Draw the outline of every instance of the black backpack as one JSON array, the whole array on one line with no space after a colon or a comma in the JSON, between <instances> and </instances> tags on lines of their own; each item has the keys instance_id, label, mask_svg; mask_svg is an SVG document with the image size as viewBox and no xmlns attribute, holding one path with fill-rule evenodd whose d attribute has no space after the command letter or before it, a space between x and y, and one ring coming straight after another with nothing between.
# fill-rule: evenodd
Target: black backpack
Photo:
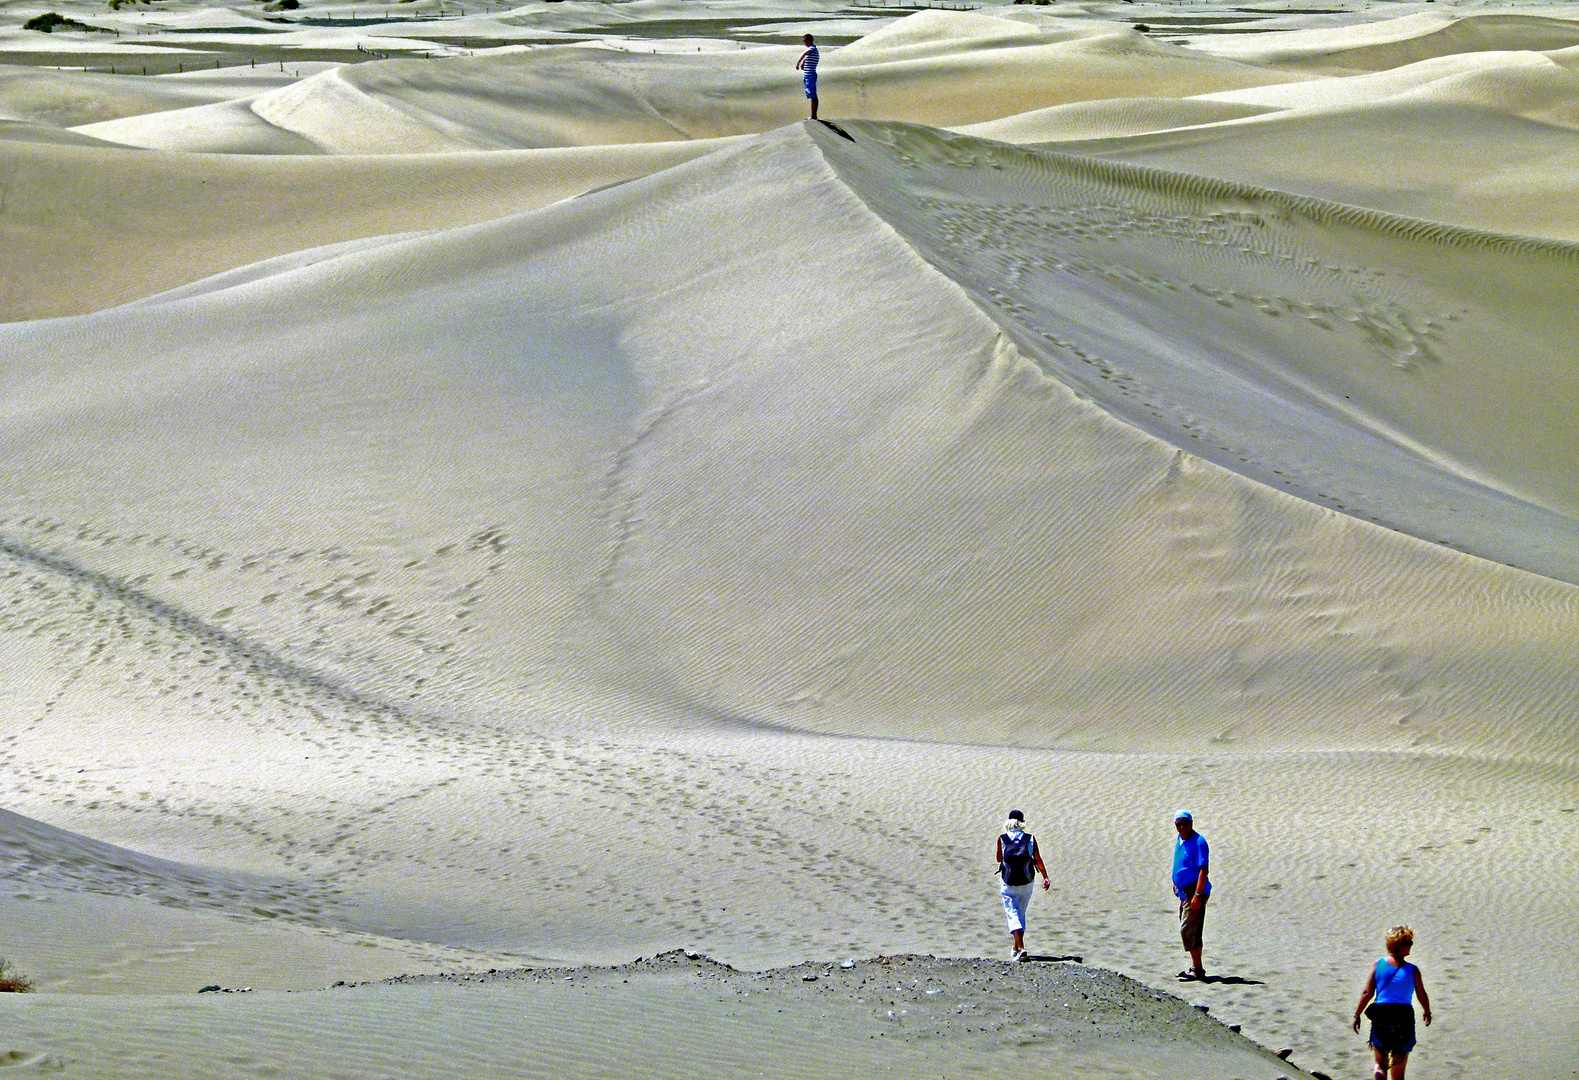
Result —
<instances>
[{"instance_id":1,"label":"black backpack","mask_svg":"<svg viewBox=\"0 0 1579 1080\"><path fill-rule=\"evenodd\" d=\"M1031 883L1035 876L1036 841L1032 835L1022 831L1016 841L1007 832L1000 837L1002 859L999 865L1003 881L1010 886L1018 886Z\"/></svg>"}]
</instances>

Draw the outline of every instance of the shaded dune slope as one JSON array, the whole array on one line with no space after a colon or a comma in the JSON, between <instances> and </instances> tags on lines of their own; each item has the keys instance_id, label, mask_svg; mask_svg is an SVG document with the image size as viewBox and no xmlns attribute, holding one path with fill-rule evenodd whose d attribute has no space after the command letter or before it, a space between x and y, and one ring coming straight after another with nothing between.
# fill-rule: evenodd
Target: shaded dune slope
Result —
<instances>
[{"instance_id":1,"label":"shaded dune slope","mask_svg":"<svg viewBox=\"0 0 1579 1080\"><path fill-rule=\"evenodd\" d=\"M0 442L10 466L0 524L21 567L63 559L120 589L190 613L286 663L422 715L532 723L565 709L925 738L1110 748L1424 748L1569 760L1575 743L1575 591L1571 478L1543 470L1535 444L1566 435L1541 408L1572 398L1571 376L1540 342L1564 340L1569 309L1545 301L1575 287L1572 248L1452 230L1230 185L1072 159L899 125L852 124L853 142L797 126L609 191L502 221L344 253L306 266L78 319L9 326ZM1441 539L1545 571L1543 578L1359 520L1371 516ZM1519 344L1490 395L1474 374L1490 339ZM1527 441L1476 441L1515 408ZM83 676L112 686L115 641ZM755 223L750 247L724 243L742 217Z\"/></svg>"},{"instance_id":2,"label":"shaded dune slope","mask_svg":"<svg viewBox=\"0 0 1579 1080\"><path fill-rule=\"evenodd\" d=\"M46 895L53 890L113 896L142 896L168 907L327 923L335 922L335 890L332 886L191 867L95 840L0 809L0 880Z\"/></svg>"}]
</instances>

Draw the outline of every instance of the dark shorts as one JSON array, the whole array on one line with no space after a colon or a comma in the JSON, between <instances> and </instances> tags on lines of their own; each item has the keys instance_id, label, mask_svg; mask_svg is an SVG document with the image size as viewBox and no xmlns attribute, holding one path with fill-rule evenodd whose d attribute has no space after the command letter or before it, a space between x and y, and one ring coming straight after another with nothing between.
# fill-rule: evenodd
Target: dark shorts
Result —
<instances>
[{"instance_id":1,"label":"dark shorts","mask_svg":"<svg viewBox=\"0 0 1579 1080\"><path fill-rule=\"evenodd\" d=\"M1416 1045L1415 1032L1415 1015L1412 1005L1378 1003L1373 1005L1366 1011L1372 1022L1370 1043L1374 1048L1393 1055L1408 1055Z\"/></svg>"},{"instance_id":2,"label":"dark shorts","mask_svg":"<svg viewBox=\"0 0 1579 1080\"><path fill-rule=\"evenodd\" d=\"M1204 898L1201 906L1198 910L1191 907L1191 897L1187 895L1180 898L1179 912L1181 939L1186 950L1201 948L1206 905L1209 901L1209 896Z\"/></svg>"},{"instance_id":3,"label":"dark shorts","mask_svg":"<svg viewBox=\"0 0 1579 1080\"><path fill-rule=\"evenodd\" d=\"M804 75L805 96L809 99L817 97L817 75L814 73L809 73Z\"/></svg>"}]
</instances>

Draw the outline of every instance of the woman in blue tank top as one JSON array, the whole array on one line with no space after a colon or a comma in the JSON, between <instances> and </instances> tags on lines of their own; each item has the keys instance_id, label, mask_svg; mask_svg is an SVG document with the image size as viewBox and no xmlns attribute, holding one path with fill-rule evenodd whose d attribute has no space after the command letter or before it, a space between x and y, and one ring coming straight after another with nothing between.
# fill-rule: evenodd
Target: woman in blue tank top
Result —
<instances>
[{"instance_id":1,"label":"woman in blue tank top","mask_svg":"<svg viewBox=\"0 0 1579 1080\"><path fill-rule=\"evenodd\" d=\"M1375 1058L1374 1080L1404 1080L1408 1057L1416 1043L1412 999L1418 995L1427 1027L1433 1022L1430 1002L1417 967L1406 959L1412 949L1413 931L1406 926L1397 926L1386 937L1387 957L1379 959L1367 979L1354 1015L1353 1028L1358 1033L1362 1012L1372 1020L1370 1042Z\"/></svg>"}]
</instances>

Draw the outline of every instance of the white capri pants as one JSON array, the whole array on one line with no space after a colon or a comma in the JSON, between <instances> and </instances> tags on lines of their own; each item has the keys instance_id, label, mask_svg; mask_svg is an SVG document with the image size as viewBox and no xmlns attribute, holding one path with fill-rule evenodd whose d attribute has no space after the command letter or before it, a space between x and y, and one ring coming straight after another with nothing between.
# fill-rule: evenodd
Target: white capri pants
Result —
<instances>
[{"instance_id":1,"label":"white capri pants","mask_svg":"<svg viewBox=\"0 0 1579 1080\"><path fill-rule=\"evenodd\" d=\"M1000 895L1008 925L1009 932L1024 931L1026 927L1026 915L1034 890L1034 880L1023 885L1011 886L1002 882L1000 877Z\"/></svg>"}]
</instances>

